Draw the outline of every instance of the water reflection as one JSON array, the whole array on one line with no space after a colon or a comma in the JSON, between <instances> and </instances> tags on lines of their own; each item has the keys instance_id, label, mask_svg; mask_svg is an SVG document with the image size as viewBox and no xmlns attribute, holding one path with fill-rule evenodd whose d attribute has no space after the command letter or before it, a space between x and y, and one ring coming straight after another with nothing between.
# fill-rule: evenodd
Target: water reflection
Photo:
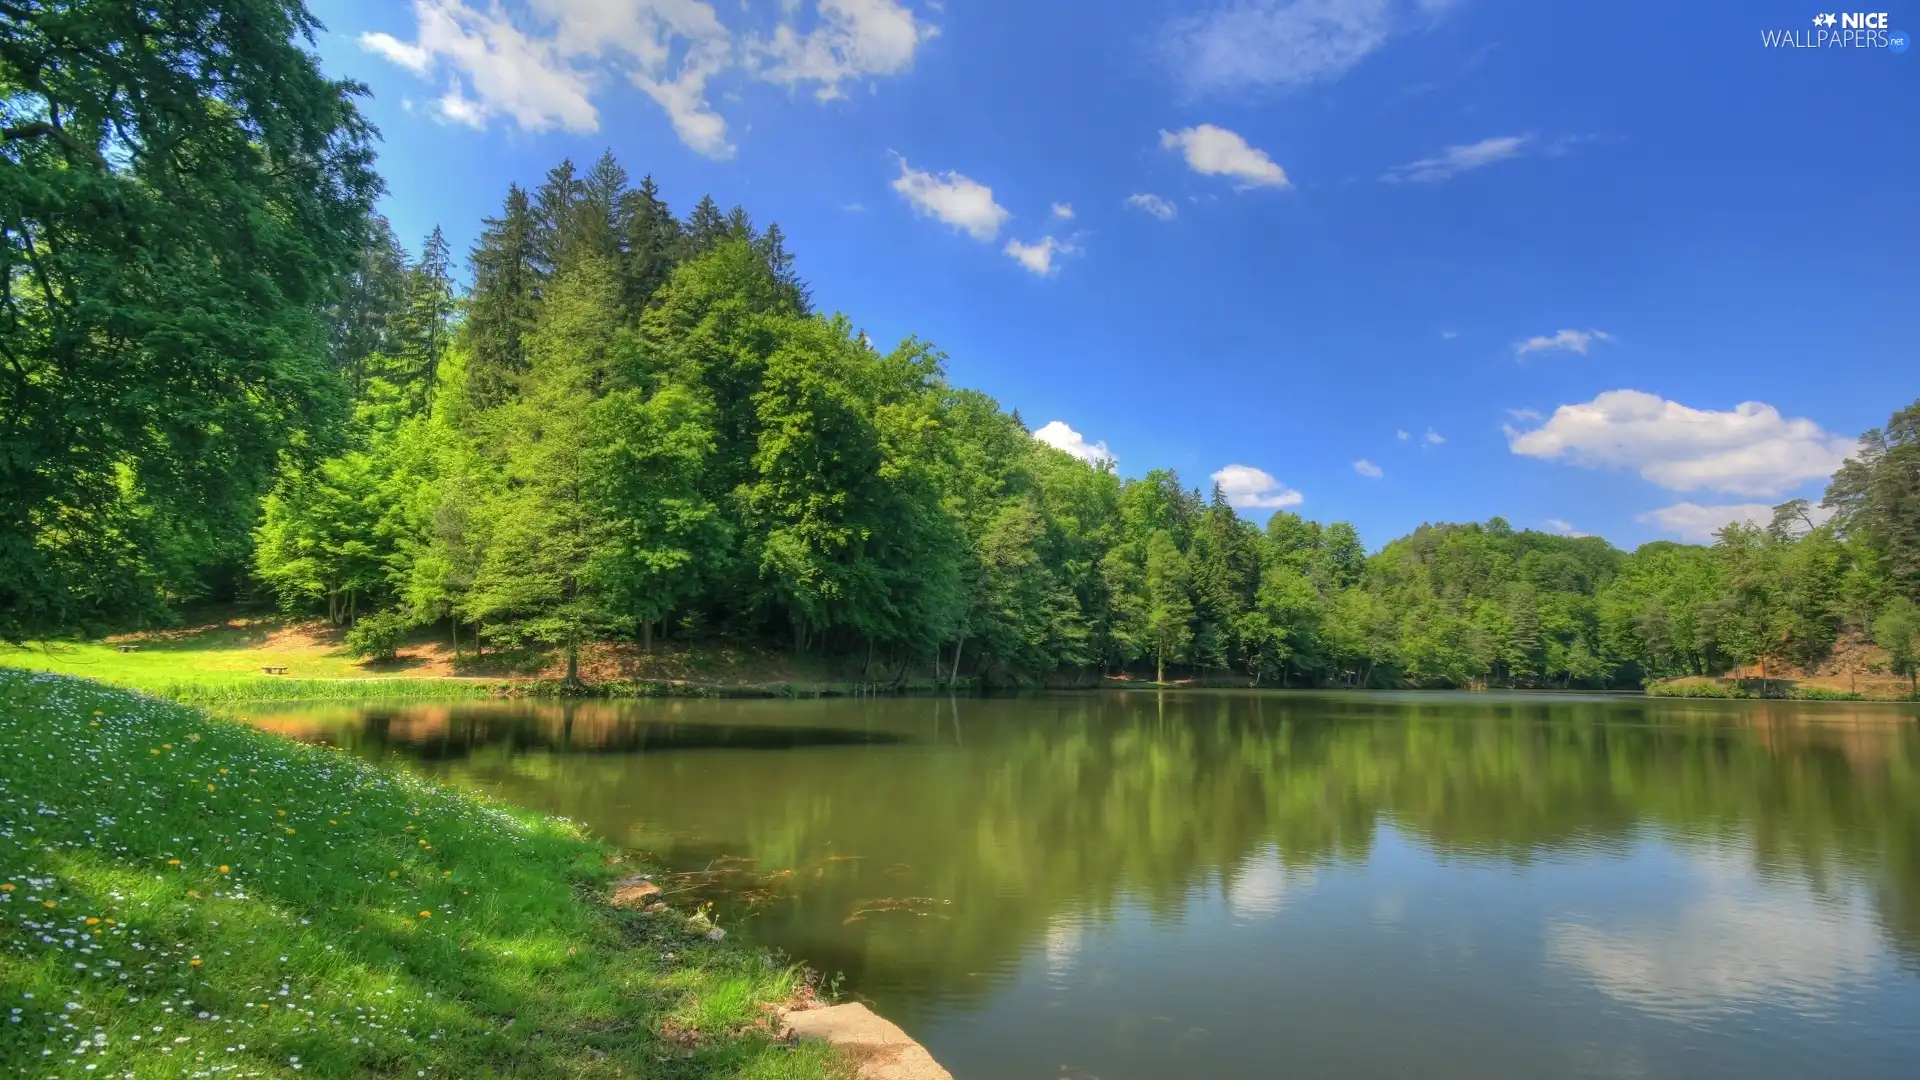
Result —
<instances>
[{"instance_id":1,"label":"water reflection","mask_svg":"<svg viewBox=\"0 0 1920 1080\"><path fill-rule=\"evenodd\" d=\"M254 722L375 757L401 756L450 779L578 819L616 841L652 852L723 903L722 917L849 981L966 1075L1259 1075L1281 1013L1305 1075L1651 1075L1794 1075L1844 1048L1806 1025L1844 1023L1852 1076L1920 1055L1920 734L1911 709L1868 706L1426 695L1218 695L1086 694L1001 701L494 703L287 712ZM1433 1064L1434 1048L1459 1044L1459 1072ZM1760 1012L1772 1018L1764 1033L1726 1026Z\"/></svg>"}]
</instances>

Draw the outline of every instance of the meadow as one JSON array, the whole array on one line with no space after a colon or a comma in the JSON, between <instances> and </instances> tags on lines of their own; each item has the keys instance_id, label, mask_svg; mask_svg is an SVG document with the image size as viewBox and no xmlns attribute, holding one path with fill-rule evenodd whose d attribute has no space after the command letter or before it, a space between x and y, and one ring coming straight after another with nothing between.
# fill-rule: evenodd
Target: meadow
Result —
<instances>
[{"instance_id":1,"label":"meadow","mask_svg":"<svg viewBox=\"0 0 1920 1080\"><path fill-rule=\"evenodd\" d=\"M705 923L676 911L620 911L605 904L611 880L633 866L565 819L519 813L321 748L294 743L154 697L48 673L0 669L0 1029L0 1059L30 1075L361 1077L737 1077L801 1080L839 1075L839 1062L820 1045L790 1047L771 1036L773 1009L807 990L803 972L766 953L707 936Z\"/></svg>"}]
</instances>

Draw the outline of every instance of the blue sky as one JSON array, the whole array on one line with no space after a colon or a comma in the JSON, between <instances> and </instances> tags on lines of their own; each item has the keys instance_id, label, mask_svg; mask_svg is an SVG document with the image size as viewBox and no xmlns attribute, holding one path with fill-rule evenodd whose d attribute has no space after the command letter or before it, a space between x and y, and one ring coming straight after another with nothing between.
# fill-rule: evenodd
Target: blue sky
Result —
<instances>
[{"instance_id":1,"label":"blue sky","mask_svg":"<svg viewBox=\"0 0 1920 1080\"><path fill-rule=\"evenodd\" d=\"M1256 519L1278 504L1319 520L1350 519L1374 547L1424 522L1506 516L1518 526L1597 533L1627 548L1657 537L1701 539L1725 520L1821 487L1856 435L1920 395L1914 312L1920 311L1920 55L1888 46L1920 10L1888 12L1892 32L1833 47L1765 48L1763 31L1818 33L1814 3L1465 0L1103 0L313 0L328 70L369 84L389 190L383 209L411 244L437 223L463 252L513 180L531 186L562 156L585 162L609 147L636 177L650 172L678 211L708 192L786 230L820 308L845 311L882 342L917 333L948 352L953 381L989 392L1050 438L1111 453L1125 476L1166 465L1203 490L1215 473Z\"/></svg>"}]
</instances>

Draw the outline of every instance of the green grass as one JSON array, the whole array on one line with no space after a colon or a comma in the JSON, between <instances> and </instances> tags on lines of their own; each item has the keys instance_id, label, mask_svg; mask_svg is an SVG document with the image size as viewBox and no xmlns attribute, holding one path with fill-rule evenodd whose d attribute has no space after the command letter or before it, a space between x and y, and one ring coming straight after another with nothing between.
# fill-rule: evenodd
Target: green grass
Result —
<instances>
[{"instance_id":1,"label":"green grass","mask_svg":"<svg viewBox=\"0 0 1920 1080\"><path fill-rule=\"evenodd\" d=\"M712 943L690 929L683 915L626 913L603 906L610 851L563 820L514 813L408 775L380 770L328 749L292 743L182 706L72 678L0 669L0 1011L0 1062L34 1076L490 1077L809 1078L838 1075L842 1066L819 1045L788 1050L763 1031L769 1007L795 991L801 973L732 942Z\"/></svg>"}]
</instances>

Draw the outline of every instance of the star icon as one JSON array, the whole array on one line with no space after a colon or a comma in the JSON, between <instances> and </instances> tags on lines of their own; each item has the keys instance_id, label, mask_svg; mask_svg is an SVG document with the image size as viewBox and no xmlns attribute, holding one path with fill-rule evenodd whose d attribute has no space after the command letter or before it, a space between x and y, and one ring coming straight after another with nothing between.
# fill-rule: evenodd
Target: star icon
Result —
<instances>
[{"instance_id":1,"label":"star icon","mask_svg":"<svg viewBox=\"0 0 1920 1080\"><path fill-rule=\"evenodd\" d=\"M1824 15L1824 19L1826 27L1833 27L1836 23L1837 20L1835 14L1829 13Z\"/></svg>"}]
</instances>

